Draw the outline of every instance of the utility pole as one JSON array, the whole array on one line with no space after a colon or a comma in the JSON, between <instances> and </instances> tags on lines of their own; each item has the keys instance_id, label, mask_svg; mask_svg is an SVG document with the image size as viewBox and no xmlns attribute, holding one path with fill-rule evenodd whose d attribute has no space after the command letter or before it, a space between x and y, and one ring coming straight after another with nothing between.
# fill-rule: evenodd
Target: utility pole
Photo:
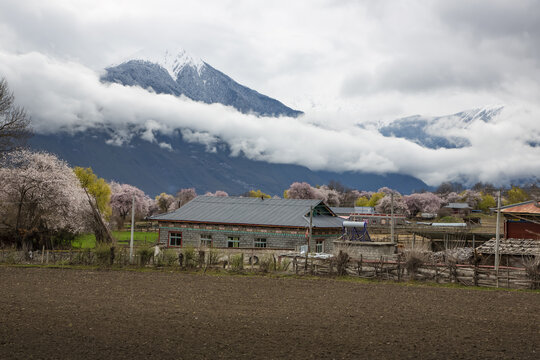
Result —
<instances>
[{"instance_id":1,"label":"utility pole","mask_svg":"<svg viewBox=\"0 0 540 360\"><path fill-rule=\"evenodd\" d=\"M394 243L394 193L391 193L391 242Z\"/></svg>"},{"instance_id":2,"label":"utility pole","mask_svg":"<svg viewBox=\"0 0 540 360\"><path fill-rule=\"evenodd\" d=\"M131 229L130 248L130 263L133 263L133 258L134 234L134 224L135 204L135 197L133 194L132 199L132 210Z\"/></svg>"},{"instance_id":3,"label":"utility pole","mask_svg":"<svg viewBox=\"0 0 540 360\"><path fill-rule=\"evenodd\" d=\"M306 255L305 264L305 271L307 271L308 265L308 255L310 251L310 244L312 240L312 230L313 212L313 206L311 206L310 209L309 231L309 235L308 240Z\"/></svg>"},{"instance_id":4,"label":"utility pole","mask_svg":"<svg viewBox=\"0 0 540 360\"><path fill-rule=\"evenodd\" d=\"M501 191L499 190L498 194L497 207L497 212L496 229L496 233L495 254L495 268L497 275L497 287L498 285L498 273L500 260L499 257L500 233L500 218L501 196Z\"/></svg>"}]
</instances>

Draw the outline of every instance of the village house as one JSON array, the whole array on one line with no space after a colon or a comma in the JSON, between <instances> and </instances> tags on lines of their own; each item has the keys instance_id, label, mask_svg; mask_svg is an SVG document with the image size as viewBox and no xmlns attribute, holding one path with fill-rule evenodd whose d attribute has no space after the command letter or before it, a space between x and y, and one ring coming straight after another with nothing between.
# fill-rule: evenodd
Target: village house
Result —
<instances>
[{"instance_id":1,"label":"village house","mask_svg":"<svg viewBox=\"0 0 540 360\"><path fill-rule=\"evenodd\" d=\"M448 209L453 213L451 214L460 215L468 215L472 209L467 203L449 203L449 204L443 207L443 208Z\"/></svg>"},{"instance_id":2,"label":"village house","mask_svg":"<svg viewBox=\"0 0 540 360\"><path fill-rule=\"evenodd\" d=\"M528 259L540 257L540 202L532 200L525 202L501 207L501 213L504 217L504 238L500 239L499 248L499 253L501 257L501 265L522 266ZM496 254L496 239L491 239L476 249L480 254L489 256Z\"/></svg>"},{"instance_id":3,"label":"village house","mask_svg":"<svg viewBox=\"0 0 540 360\"><path fill-rule=\"evenodd\" d=\"M312 241L310 245L310 252L331 252L333 245L333 241L341 235L343 219L337 216L320 200L282 199L273 199L234 197L199 196L173 212L157 215L151 218L159 222L159 245L173 248L189 246L198 247L266 249L298 250L300 246L306 245L311 209L313 209L312 226Z\"/></svg>"}]
</instances>

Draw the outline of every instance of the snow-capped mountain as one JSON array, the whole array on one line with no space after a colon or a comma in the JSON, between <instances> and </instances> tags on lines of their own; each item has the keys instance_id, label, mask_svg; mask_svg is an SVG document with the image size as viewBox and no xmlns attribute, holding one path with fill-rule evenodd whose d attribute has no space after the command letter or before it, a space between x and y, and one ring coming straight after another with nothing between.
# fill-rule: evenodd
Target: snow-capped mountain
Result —
<instances>
[{"instance_id":1,"label":"snow-capped mountain","mask_svg":"<svg viewBox=\"0 0 540 360\"><path fill-rule=\"evenodd\" d=\"M464 136L470 125L478 121L489 122L502 111L503 106L494 106L490 107L469 110L450 115L435 117L429 117L418 115L397 119L385 124L379 124L379 132L383 135L389 137L396 137L410 140L422 146L433 149L442 148L459 148L470 146L469 140Z\"/></svg>"},{"instance_id":2,"label":"snow-capped mountain","mask_svg":"<svg viewBox=\"0 0 540 360\"><path fill-rule=\"evenodd\" d=\"M163 56L137 56L132 59L106 69L106 74L102 77L102 81L113 82L131 86L138 86L151 89L156 92L177 95L184 95L193 100L208 103L219 103L233 107L244 113L254 113L261 116L288 116L295 117L301 115L301 111L291 109L280 102L240 84L202 60L192 56L183 50L177 52L166 51Z\"/></svg>"}]
</instances>

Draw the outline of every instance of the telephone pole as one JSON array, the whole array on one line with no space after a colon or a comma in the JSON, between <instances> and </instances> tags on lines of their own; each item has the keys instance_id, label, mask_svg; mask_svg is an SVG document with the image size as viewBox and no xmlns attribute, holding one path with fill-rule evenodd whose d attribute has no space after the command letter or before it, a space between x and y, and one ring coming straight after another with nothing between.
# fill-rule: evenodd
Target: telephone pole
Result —
<instances>
[{"instance_id":1,"label":"telephone pole","mask_svg":"<svg viewBox=\"0 0 540 360\"><path fill-rule=\"evenodd\" d=\"M394 193L391 193L391 242L394 243Z\"/></svg>"},{"instance_id":2,"label":"telephone pole","mask_svg":"<svg viewBox=\"0 0 540 360\"><path fill-rule=\"evenodd\" d=\"M497 275L497 287L498 285L498 275L500 259L499 258L500 234L500 218L501 196L501 191L499 190L498 194L497 207L497 212L496 229L496 233L495 254L495 268Z\"/></svg>"},{"instance_id":3,"label":"telephone pole","mask_svg":"<svg viewBox=\"0 0 540 360\"><path fill-rule=\"evenodd\" d=\"M132 210L131 229L130 248L130 263L133 263L133 259L134 253L133 255L134 237L134 224L135 204L135 197L133 194L132 199Z\"/></svg>"}]
</instances>

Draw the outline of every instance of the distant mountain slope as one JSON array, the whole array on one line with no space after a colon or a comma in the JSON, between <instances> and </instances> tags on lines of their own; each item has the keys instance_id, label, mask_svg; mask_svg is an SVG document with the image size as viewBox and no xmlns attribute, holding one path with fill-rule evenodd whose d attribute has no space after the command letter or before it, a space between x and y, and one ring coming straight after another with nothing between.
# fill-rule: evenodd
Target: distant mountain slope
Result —
<instances>
[{"instance_id":1,"label":"distant mountain slope","mask_svg":"<svg viewBox=\"0 0 540 360\"><path fill-rule=\"evenodd\" d=\"M392 137L405 138L425 147L434 149L441 148L460 148L470 146L469 142L465 137L455 136L450 134L453 130L465 129L473 122L478 121L489 122L494 117L500 113L503 108L499 106L490 108L476 109L461 112L451 115L435 117L428 117L416 115L391 121L390 123L380 127L379 131L383 136Z\"/></svg>"},{"instance_id":2,"label":"distant mountain slope","mask_svg":"<svg viewBox=\"0 0 540 360\"><path fill-rule=\"evenodd\" d=\"M119 65L106 68L107 73L101 77L102 81L111 82L132 86L136 85L145 88L150 88L159 93L172 94L177 96L184 95L193 100L208 103L219 103L233 107L244 113L256 113L257 115L274 117L281 116L295 117L304 114L300 111L291 109L278 101L240 84L203 61L194 59L183 51L174 56L167 52L163 58L135 59L127 61Z\"/></svg>"},{"instance_id":3,"label":"distant mountain slope","mask_svg":"<svg viewBox=\"0 0 540 360\"><path fill-rule=\"evenodd\" d=\"M337 180L350 187L374 191L384 186L392 188L404 193L429 188L424 182L408 175L394 174L383 175L347 172L313 171L303 166L280 164L274 164L250 160L242 156L230 158L228 149L219 150L215 153L207 152L204 145L188 143L182 139L181 135L158 139L172 144L173 151L166 150L153 143L134 137L129 146L117 146L105 144L105 140L111 137L105 130L96 130L72 135L61 133L53 135L36 135L30 139L30 146L35 149L45 150L56 154L73 166L92 167L99 176L111 180L133 184L152 196L163 192L174 193L180 188L195 187L200 194L207 191L224 190L231 194L241 194L252 189L260 189L264 192L281 196L293 181L305 181L313 185L327 184L331 180Z\"/></svg>"}]
</instances>

